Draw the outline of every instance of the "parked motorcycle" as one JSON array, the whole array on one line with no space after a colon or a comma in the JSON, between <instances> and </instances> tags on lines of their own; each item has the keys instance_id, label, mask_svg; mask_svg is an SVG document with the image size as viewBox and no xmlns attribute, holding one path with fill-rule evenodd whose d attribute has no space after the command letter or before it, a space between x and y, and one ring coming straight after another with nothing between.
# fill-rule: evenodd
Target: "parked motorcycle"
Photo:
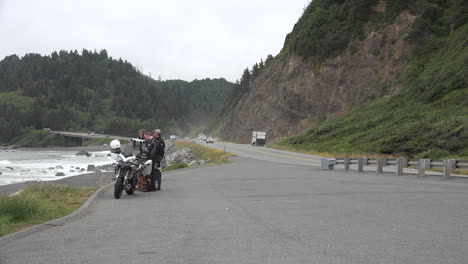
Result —
<instances>
[{"instance_id":1,"label":"parked motorcycle","mask_svg":"<svg viewBox=\"0 0 468 264\"><path fill-rule=\"evenodd\" d=\"M152 161L147 159L142 150L143 141L136 139L133 140L133 145L127 145L121 150L120 140L113 140L110 144L111 152L117 154L117 158L116 160L117 164L115 168L115 177L114 198L119 199L124 189L128 195L133 195L138 184L139 176L140 175L148 176L147 175L151 174ZM134 156L135 147L136 143L140 145L140 154Z\"/></svg>"}]
</instances>

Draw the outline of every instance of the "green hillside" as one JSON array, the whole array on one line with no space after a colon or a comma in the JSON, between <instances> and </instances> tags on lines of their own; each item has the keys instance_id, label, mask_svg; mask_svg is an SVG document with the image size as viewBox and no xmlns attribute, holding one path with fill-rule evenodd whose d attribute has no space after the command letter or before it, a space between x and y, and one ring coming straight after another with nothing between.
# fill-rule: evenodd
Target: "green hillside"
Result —
<instances>
[{"instance_id":1,"label":"green hillside","mask_svg":"<svg viewBox=\"0 0 468 264\"><path fill-rule=\"evenodd\" d=\"M340 117L321 122L316 128L304 132L296 136L281 140L277 144L281 146L287 146L302 150L342 153L361 153L366 152L403 155L411 157L441 158L448 157L468 157L468 24L464 21L452 34L448 28L442 32L436 32L432 37L420 41L405 73L401 78L406 88L397 96L384 99L370 105L356 109Z\"/></svg>"},{"instance_id":2,"label":"green hillside","mask_svg":"<svg viewBox=\"0 0 468 264\"><path fill-rule=\"evenodd\" d=\"M180 80L156 81L142 74L126 61L109 57L106 51L94 52L83 50L81 54L76 51L66 51L54 52L49 57L36 54L28 54L21 58L15 55L9 56L0 61L0 144L14 144L22 139L25 134L40 133L31 131L47 127L54 130L87 131L129 136L134 136L139 128L153 129L157 127L163 129L167 133L175 133L179 135L195 133L203 128L214 113L221 108L233 85L224 79L207 79L188 82Z\"/></svg>"},{"instance_id":3,"label":"green hillside","mask_svg":"<svg viewBox=\"0 0 468 264\"><path fill-rule=\"evenodd\" d=\"M467 47L468 29L468 2L460 0L421 0L415 1L393 0L314 0L309 4L291 32L286 37L283 49L276 57L269 57L268 62L254 65L251 70L247 69L240 80L234 87L223 108L209 124L210 131L228 139L246 141L230 133L235 124L229 123L239 102L250 105L263 104L256 96L263 98L276 95L263 95L251 90L267 87L281 91L295 83L304 83L303 75L289 74L287 64L293 58L301 58L303 65L314 65L310 69L314 75L319 75L323 63L342 56L352 60L355 52L364 50L358 45L371 35L396 24L398 17L406 17L410 23L400 37L409 48L402 59L405 65L402 73L395 74L391 85L396 93L385 93L390 87L378 87L380 96L374 96L370 104L357 107L346 113L341 112L319 115L313 120L303 120L311 123L310 129L292 137L282 139L271 145L306 151L358 154L363 153L388 154L435 158L468 156L468 51ZM277 85L268 82L269 74L287 76L287 80ZM287 126L277 121L277 126L270 126L271 133ZM394 44L399 40L382 38L380 48L387 43ZM383 61L383 56L375 46L370 52ZM255 115L247 127L238 126L242 131L250 129L255 122ZM288 115L288 107L278 106L284 116ZM281 95L285 98L275 98L280 102L289 95ZM292 91L291 96L302 97ZM332 90L340 87L328 86ZM359 82L365 82L360 75ZM365 59L361 52L361 59Z\"/></svg>"}]
</instances>

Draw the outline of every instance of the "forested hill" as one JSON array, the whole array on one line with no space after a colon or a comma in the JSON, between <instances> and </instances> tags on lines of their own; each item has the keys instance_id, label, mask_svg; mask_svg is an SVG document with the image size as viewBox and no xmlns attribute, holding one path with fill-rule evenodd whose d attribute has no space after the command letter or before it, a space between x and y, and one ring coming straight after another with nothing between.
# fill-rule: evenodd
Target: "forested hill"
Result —
<instances>
[{"instance_id":1,"label":"forested hill","mask_svg":"<svg viewBox=\"0 0 468 264\"><path fill-rule=\"evenodd\" d=\"M458 0L421 0L415 1L389 0L313 0L309 5L290 33L286 36L283 49L279 54L246 70L234 88L222 111L217 114L210 124L210 130L226 139L248 143L252 130L263 130L267 132L270 141L290 136L278 143L285 147L311 151L343 153L377 153L435 158L468 156L468 1Z\"/></svg>"},{"instance_id":2,"label":"forested hill","mask_svg":"<svg viewBox=\"0 0 468 264\"><path fill-rule=\"evenodd\" d=\"M134 135L139 128L161 128L167 133L185 134L195 133L203 127L212 114L219 110L231 90L232 84L223 79L207 79L188 82L180 80L156 81L142 74L128 62L110 57L104 49L99 52L84 50L80 53L76 51L66 51L54 52L49 57L36 54L28 54L21 58L15 55L9 56L0 61L0 142L6 143L34 129L49 128L56 130L89 131L129 136Z\"/></svg>"}]
</instances>

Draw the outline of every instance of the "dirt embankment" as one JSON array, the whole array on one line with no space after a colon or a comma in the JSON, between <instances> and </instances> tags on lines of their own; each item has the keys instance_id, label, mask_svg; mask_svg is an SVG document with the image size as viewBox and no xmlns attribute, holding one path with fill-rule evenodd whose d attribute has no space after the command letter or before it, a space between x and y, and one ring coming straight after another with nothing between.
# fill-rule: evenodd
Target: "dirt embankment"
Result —
<instances>
[{"instance_id":1,"label":"dirt embankment","mask_svg":"<svg viewBox=\"0 0 468 264\"><path fill-rule=\"evenodd\" d=\"M405 58L412 48L404 38L415 17L404 11L398 18L395 23L379 29L375 29L369 26L365 29L365 39L351 41L346 51L340 56L328 59L319 65L292 54L265 69L252 83L250 92L241 99L233 110L231 117L223 131L223 136L227 139L246 143L250 140L251 130L262 130L267 132L270 139L293 135L305 129L312 128L318 120L326 117L339 115L357 106L369 103L380 97L397 95L402 87L396 80L399 74L403 72L407 62Z\"/></svg>"}]
</instances>

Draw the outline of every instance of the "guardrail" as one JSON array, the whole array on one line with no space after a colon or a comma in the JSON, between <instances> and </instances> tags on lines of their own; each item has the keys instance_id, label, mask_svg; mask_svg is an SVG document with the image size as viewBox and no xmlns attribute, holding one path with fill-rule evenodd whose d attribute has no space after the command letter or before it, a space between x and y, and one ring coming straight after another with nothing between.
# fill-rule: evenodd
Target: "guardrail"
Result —
<instances>
[{"instance_id":1,"label":"guardrail","mask_svg":"<svg viewBox=\"0 0 468 264\"><path fill-rule=\"evenodd\" d=\"M418 168L418 176L426 176L426 169L436 168L443 169L443 178L447 179L451 177L451 172L455 169L468 169L468 160L457 160L453 159L443 160L432 160L428 159L410 160L403 158L392 159L382 158L370 159L372 158L361 157L363 158L322 158L321 163L321 168L327 170L334 169L334 166L340 164L344 165L345 170L349 171L351 165L357 165L358 172L363 172L365 166L374 165L376 166L376 172L379 174L383 174L383 168L389 166L396 166L396 176L403 176L403 168Z\"/></svg>"}]
</instances>

